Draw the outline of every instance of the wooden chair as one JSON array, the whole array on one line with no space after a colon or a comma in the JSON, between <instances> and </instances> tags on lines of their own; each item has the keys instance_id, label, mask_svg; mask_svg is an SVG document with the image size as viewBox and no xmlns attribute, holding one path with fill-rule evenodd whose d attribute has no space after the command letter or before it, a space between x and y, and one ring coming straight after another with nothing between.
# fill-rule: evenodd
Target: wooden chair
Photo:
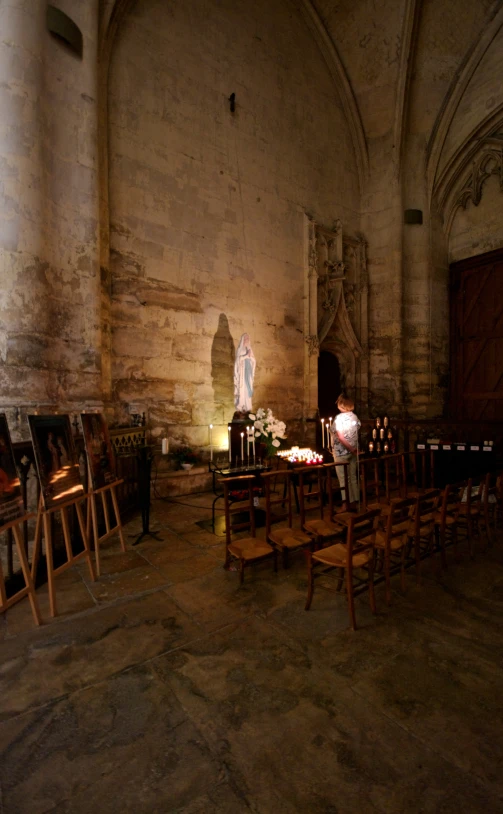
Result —
<instances>
[{"instance_id":1,"label":"wooden chair","mask_svg":"<svg viewBox=\"0 0 503 814\"><path fill-rule=\"evenodd\" d=\"M385 482L384 486L386 503L389 505L392 500L401 498L403 493L402 476L402 462L400 454L390 454L383 457Z\"/></svg>"},{"instance_id":2,"label":"wooden chair","mask_svg":"<svg viewBox=\"0 0 503 814\"><path fill-rule=\"evenodd\" d=\"M411 452L401 453L401 467L402 495L404 498L411 497L418 497L433 486L433 452L426 450L416 450Z\"/></svg>"},{"instance_id":3,"label":"wooden chair","mask_svg":"<svg viewBox=\"0 0 503 814\"><path fill-rule=\"evenodd\" d=\"M352 629L356 631L356 621L354 603L354 588L355 570L362 569L367 570L367 577L370 605L372 613L376 614L376 609L373 578L374 570L374 546L380 512L376 509L371 511L353 514L346 529L346 543L340 542L315 552L307 551L308 581L308 592L305 609L309 610L312 602L314 591L314 580L320 576L326 576L337 570L337 590L341 590L345 571L349 615Z\"/></svg>"},{"instance_id":4,"label":"wooden chair","mask_svg":"<svg viewBox=\"0 0 503 814\"><path fill-rule=\"evenodd\" d=\"M479 522L482 506L482 490L483 486L482 482L476 490L473 485L473 479L469 478L460 491L460 497L458 505L458 525L465 530L465 535L468 540L470 557L474 558L474 533L480 534Z\"/></svg>"},{"instance_id":5,"label":"wooden chair","mask_svg":"<svg viewBox=\"0 0 503 814\"><path fill-rule=\"evenodd\" d=\"M224 489L224 498L226 529L226 555L224 567L229 570L232 559L239 561L240 583L244 581L244 568L253 563L271 556L276 557L276 551L265 541L256 538L253 486L256 478L252 475L237 476L219 480ZM233 539L233 533L250 529L250 536ZM236 494L245 498L234 500Z\"/></svg>"},{"instance_id":6,"label":"wooden chair","mask_svg":"<svg viewBox=\"0 0 503 814\"><path fill-rule=\"evenodd\" d=\"M336 495L340 496L341 503L345 502L343 498L343 489L344 495L348 495L348 477L349 463L338 464L332 462L322 465L324 470L327 500L328 504L328 517L329 521L342 525L347 526L348 519L355 513L348 511L343 512L338 510L336 504ZM339 467L344 467L344 476L342 484L337 475L336 469Z\"/></svg>"},{"instance_id":7,"label":"wooden chair","mask_svg":"<svg viewBox=\"0 0 503 814\"><path fill-rule=\"evenodd\" d=\"M379 509L382 514L388 514L390 510L390 500L387 495L381 479L380 466L382 462L378 459L374 458L364 459L360 462L360 479L362 498L362 506L363 510Z\"/></svg>"},{"instance_id":8,"label":"wooden chair","mask_svg":"<svg viewBox=\"0 0 503 814\"><path fill-rule=\"evenodd\" d=\"M381 486L379 474L379 462L377 458L363 458L359 460L360 474L360 481L362 502L362 506L364 510L377 506L380 502L381 495L380 490Z\"/></svg>"},{"instance_id":9,"label":"wooden chair","mask_svg":"<svg viewBox=\"0 0 503 814\"><path fill-rule=\"evenodd\" d=\"M325 519L323 482L324 466L308 466L297 470L299 485L298 489L300 508L300 518L301 528L312 538L314 546L318 548L345 534L343 525L330 519ZM318 517L313 519L308 519L306 515L315 511Z\"/></svg>"},{"instance_id":10,"label":"wooden chair","mask_svg":"<svg viewBox=\"0 0 503 814\"><path fill-rule=\"evenodd\" d=\"M265 493L266 519L266 540L275 547L276 551L282 554L283 565L286 569L288 563L288 553L312 545L312 538L301 530L292 528L292 495L291 472L285 469L274 472L264 473L261 477ZM273 530L271 525L284 521L289 525L285 527ZM277 569L277 556L274 560L275 571Z\"/></svg>"},{"instance_id":11,"label":"wooden chair","mask_svg":"<svg viewBox=\"0 0 503 814\"><path fill-rule=\"evenodd\" d=\"M488 539L488 544L491 546L494 540L494 532L496 529L495 520L496 516L497 496L498 493L497 484L491 473L487 473L483 480L482 497L482 515L484 528ZM493 521L491 527L491 508L493 515Z\"/></svg>"},{"instance_id":12,"label":"wooden chair","mask_svg":"<svg viewBox=\"0 0 503 814\"><path fill-rule=\"evenodd\" d=\"M409 536L413 543L416 563L416 574L417 582L420 582L421 559L426 556L434 554L434 517L438 507L438 503L440 494L440 490L436 489L428 492L416 498L416 504L414 510L410 528Z\"/></svg>"},{"instance_id":13,"label":"wooden chair","mask_svg":"<svg viewBox=\"0 0 503 814\"><path fill-rule=\"evenodd\" d=\"M391 563L392 559L400 558L401 588L405 593L405 565L407 548L411 526L411 518L417 502L415 498L408 498L392 502L388 516L380 517L384 528L376 532L375 547L383 554L386 591L386 601L389 606L391 602L391 590L390 583Z\"/></svg>"},{"instance_id":14,"label":"wooden chair","mask_svg":"<svg viewBox=\"0 0 503 814\"><path fill-rule=\"evenodd\" d=\"M459 487L454 485L448 484L441 493L441 498L438 509L434 513L434 530L436 543L440 550L442 567L447 569L447 558L446 551L447 545L453 545L455 558L457 558L459 499L458 495Z\"/></svg>"}]
</instances>

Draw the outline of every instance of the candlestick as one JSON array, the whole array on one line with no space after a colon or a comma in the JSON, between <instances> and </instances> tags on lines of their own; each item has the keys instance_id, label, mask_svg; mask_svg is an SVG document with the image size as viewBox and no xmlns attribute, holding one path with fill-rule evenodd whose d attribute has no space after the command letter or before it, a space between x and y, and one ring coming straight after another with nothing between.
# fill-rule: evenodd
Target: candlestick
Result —
<instances>
[{"instance_id":1,"label":"candlestick","mask_svg":"<svg viewBox=\"0 0 503 814\"><path fill-rule=\"evenodd\" d=\"M246 453L247 465L249 465L249 456L250 436L250 429L248 425L246 428L246 436L247 440L246 445Z\"/></svg>"},{"instance_id":2,"label":"candlestick","mask_svg":"<svg viewBox=\"0 0 503 814\"><path fill-rule=\"evenodd\" d=\"M168 438L163 438L161 443L162 449L162 455L164 455L168 454L169 450L169 443Z\"/></svg>"},{"instance_id":3,"label":"candlestick","mask_svg":"<svg viewBox=\"0 0 503 814\"><path fill-rule=\"evenodd\" d=\"M321 419L322 431L322 448L324 448L324 419Z\"/></svg>"},{"instance_id":4,"label":"candlestick","mask_svg":"<svg viewBox=\"0 0 503 814\"><path fill-rule=\"evenodd\" d=\"M229 463L231 464L232 461L231 456L231 427L232 426L228 425L228 447Z\"/></svg>"},{"instance_id":5,"label":"candlestick","mask_svg":"<svg viewBox=\"0 0 503 814\"><path fill-rule=\"evenodd\" d=\"M254 464L254 466L256 462L255 459L256 452L255 454L255 434L254 427L252 427L252 448L253 452Z\"/></svg>"},{"instance_id":6,"label":"candlestick","mask_svg":"<svg viewBox=\"0 0 503 814\"><path fill-rule=\"evenodd\" d=\"M213 426L211 423L209 426L209 434L210 454L210 459L212 462L213 458L213 453L212 436L212 432Z\"/></svg>"},{"instance_id":7,"label":"candlestick","mask_svg":"<svg viewBox=\"0 0 503 814\"><path fill-rule=\"evenodd\" d=\"M241 432L241 457L242 463L244 460L244 434L245 433Z\"/></svg>"}]
</instances>

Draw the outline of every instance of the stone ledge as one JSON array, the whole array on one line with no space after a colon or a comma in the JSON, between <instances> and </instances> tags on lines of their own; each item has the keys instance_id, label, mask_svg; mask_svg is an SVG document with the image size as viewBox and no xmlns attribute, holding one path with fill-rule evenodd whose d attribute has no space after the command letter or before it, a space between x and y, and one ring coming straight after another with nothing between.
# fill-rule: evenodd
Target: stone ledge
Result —
<instances>
[{"instance_id":1,"label":"stone ledge","mask_svg":"<svg viewBox=\"0 0 503 814\"><path fill-rule=\"evenodd\" d=\"M164 497L180 496L200 492L211 491L212 487L212 476L209 472L207 466L194 466L191 470L187 471L183 470L170 470L159 473L155 481L155 486L157 494Z\"/></svg>"}]
</instances>

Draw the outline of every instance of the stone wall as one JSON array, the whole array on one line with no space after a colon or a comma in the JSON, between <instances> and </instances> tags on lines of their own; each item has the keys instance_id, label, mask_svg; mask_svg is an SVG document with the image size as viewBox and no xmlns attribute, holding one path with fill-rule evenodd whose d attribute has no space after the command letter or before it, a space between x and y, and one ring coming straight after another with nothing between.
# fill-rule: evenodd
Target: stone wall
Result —
<instances>
[{"instance_id":1,"label":"stone wall","mask_svg":"<svg viewBox=\"0 0 503 814\"><path fill-rule=\"evenodd\" d=\"M304 385L304 212L309 212L318 222L331 224L337 216L351 233L358 228L359 191L353 149L336 87L308 30L291 2L175 0L169 3L150 0L135 4L121 26L112 59L110 79L110 197L114 392L119 403L145 406L155 435L169 429L170 437L204 446L208 441L208 423L215 424L214 437L225 445L227 423L234 413L232 383L234 350L242 333L249 332L257 361L254 406L269 406L288 423L302 416ZM236 110L231 114L228 96L236 93Z\"/></svg>"},{"instance_id":2,"label":"stone wall","mask_svg":"<svg viewBox=\"0 0 503 814\"><path fill-rule=\"evenodd\" d=\"M67 0L58 4L81 28L84 38L84 54L81 60L60 41L48 33L46 26L46 3L39 0L14 0L0 7L0 180L1 232L0 259L1 281L0 360L1 406L8 411L19 406L23 413L38 409L76 410L83 406L101 404L99 267L98 262L98 185L96 161L96 89L98 0ZM17 433L26 434L26 423L11 424Z\"/></svg>"}]
</instances>

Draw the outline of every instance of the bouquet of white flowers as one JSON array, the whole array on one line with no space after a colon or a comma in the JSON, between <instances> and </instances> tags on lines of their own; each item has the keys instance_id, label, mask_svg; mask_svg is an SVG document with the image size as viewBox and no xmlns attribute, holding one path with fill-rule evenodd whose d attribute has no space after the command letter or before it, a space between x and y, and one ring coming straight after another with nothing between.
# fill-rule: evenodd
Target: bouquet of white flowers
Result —
<instances>
[{"instance_id":1,"label":"bouquet of white flowers","mask_svg":"<svg viewBox=\"0 0 503 814\"><path fill-rule=\"evenodd\" d=\"M267 455L274 455L280 446L280 439L286 439L285 431L286 427L285 423L275 418L270 409L259 408L255 414L249 413L249 419L253 422L254 430L254 434L256 439L266 445L267 449Z\"/></svg>"}]
</instances>

